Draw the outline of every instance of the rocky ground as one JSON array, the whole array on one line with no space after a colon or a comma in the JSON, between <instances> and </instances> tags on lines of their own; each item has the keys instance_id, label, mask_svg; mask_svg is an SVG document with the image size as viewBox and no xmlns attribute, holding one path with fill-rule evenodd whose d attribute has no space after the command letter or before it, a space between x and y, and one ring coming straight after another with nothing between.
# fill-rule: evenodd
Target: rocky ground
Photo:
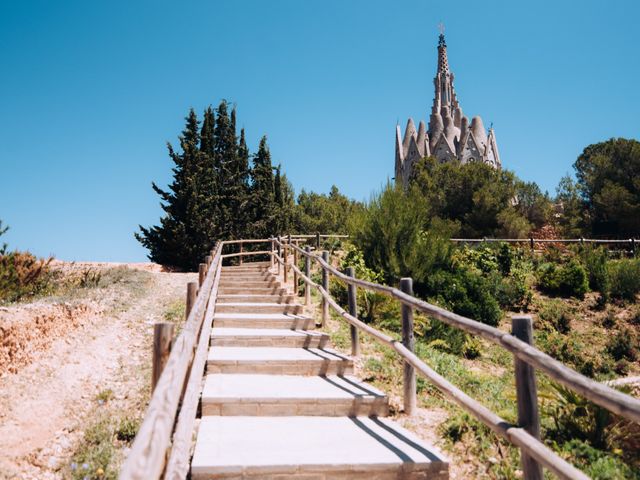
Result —
<instances>
[{"instance_id":1,"label":"rocky ground","mask_svg":"<svg viewBox=\"0 0 640 480\"><path fill-rule=\"evenodd\" d=\"M164 319L184 297L187 282L195 279L194 274L162 273L159 267L146 264L119 265L103 264L75 264L64 267L71 272L89 268L94 276L86 285L29 303L10 306L0 309L0 479L56 479L68 476L70 460L87 426L103 408L107 412L123 412L133 416L141 416L149 396L150 362L153 323Z\"/></svg>"}]
</instances>

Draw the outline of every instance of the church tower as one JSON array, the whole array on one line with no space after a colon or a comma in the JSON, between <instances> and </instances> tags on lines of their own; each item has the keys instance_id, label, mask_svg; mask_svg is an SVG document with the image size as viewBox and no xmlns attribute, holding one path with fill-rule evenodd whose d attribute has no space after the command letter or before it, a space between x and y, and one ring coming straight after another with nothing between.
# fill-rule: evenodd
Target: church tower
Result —
<instances>
[{"instance_id":1,"label":"church tower","mask_svg":"<svg viewBox=\"0 0 640 480\"><path fill-rule=\"evenodd\" d=\"M426 156L432 156L441 162L456 160L462 163L475 162L483 162L499 169L501 165L495 134L493 127L486 131L481 118L477 116L470 121L463 113L454 88L454 76L449 67L445 37L441 31L438 43L438 61L436 74L434 80L434 97L427 130L422 120L417 132L412 118L409 119L403 137L399 124L396 128L395 149L395 178L397 183L407 186L415 163Z\"/></svg>"}]
</instances>

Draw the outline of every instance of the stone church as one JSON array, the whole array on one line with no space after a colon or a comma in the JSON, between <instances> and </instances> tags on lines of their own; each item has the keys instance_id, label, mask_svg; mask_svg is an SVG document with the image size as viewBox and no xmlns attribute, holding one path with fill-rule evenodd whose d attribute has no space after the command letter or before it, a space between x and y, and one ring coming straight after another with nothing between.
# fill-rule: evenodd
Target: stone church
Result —
<instances>
[{"instance_id":1,"label":"stone church","mask_svg":"<svg viewBox=\"0 0 640 480\"><path fill-rule=\"evenodd\" d=\"M417 131L413 119L409 118L403 138L400 126L396 126L395 151L395 181L407 186L415 163L423 157L432 156L442 163L456 159L462 163L475 162L483 162L499 169L501 165L495 134L492 127L487 133L480 117L476 116L470 122L463 113L454 89L454 75L449 68L445 38L441 32L438 44L438 67L434 80L435 94L427 131L424 121L420 121Z\"/></svg>"}]
</instances>

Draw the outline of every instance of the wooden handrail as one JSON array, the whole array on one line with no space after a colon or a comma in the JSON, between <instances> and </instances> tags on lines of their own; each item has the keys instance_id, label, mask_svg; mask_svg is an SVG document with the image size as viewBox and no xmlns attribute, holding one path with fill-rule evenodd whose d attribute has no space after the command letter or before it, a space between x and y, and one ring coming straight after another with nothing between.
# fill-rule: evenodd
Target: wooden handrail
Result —
<instances>
[{"instance_id":1,"label":"wooden handrail","mask_svg":"<svg viewBox=\"0 0 640 480\"><path fill-rule=\"evenodd\" d=\"M461 330L480 336L508 350L521 362L544 372L559 383L601 406L629 420L640 423L640 401L606 385L592 380L571 369L543 352L515 337L496 328L453 313L407 294L395 288L377 284L346 275L332 266L323 258L282 239L272 239L275 246L292 248L306 259L314 260L324 272L330 273L348 285L384 294L398 300L401 304L425 313ZM432 382L449 398L461 406L494 431L517 446L530 457L549 469L561 478L574 479L589 478L567 462L523 429L514 427L457 388L434 371L401 343L364 323L343 309L323 286L314 282L295 265L288 265L306 284L315 288L325 302L350 324L369 334L382 343L392 348L421 374ZM275 250L271 253L277 262L286 266L282 258Z\"/></svg>"},{"instance_id":2,"label":"wooden handrail","mask_svg":"<svg viewBox=\"0 0 640 480\"><path fill-rule=\"evenodd\" d=\"M221 259L223 243L221 242L216 245L214 257L202 286L199 291L195 302L187 318L183 329L174 344L167 363L159 379L150 401L143 421L131 447L130 452L121 469L119 478L126 480L147 480L160 478L164 469L181 396L194 355L204 320L205 313Z\"/></svg>"},{"instance_id":3,"label":"wooden handrail","mask_svg":"<svg viewBox=\"0 0 640 480\"><path fill-rule=\"evenodd\" d=\"M582 395L591 401L629 420L640 423L640 400L634 398L608 386L578 373L541 351L496 328L451 312L409 295L395 288L381 285L347 276L323 260L320 256L308 253L294 245L290 246L303 255L308 255L324 268L345 283L358 286L365 289L382 293L397 299L403 304L414 308L438 319L449 325L482 337L508 350L521 360L544 372L560 383Z\"/></svg>"},{"instance_id":4,"label":"wooden handrail","mask_svg":"<svg viewBox=\"0 0 640 480\"><path fill-rule=\"evenodd\" d=\"M448 398L469 412L496 433L520 448L554 473L560 478L571 480L588 480L588 477L523 429L511 424L469 396L432 369L399 341L366 324L344 310L322 286L314 282L308 277L295 265L290 265L306 283L314 287L336 312L350 324L363 331L394 350L421 375L429 380ZM277 262L284 263L282 259L276 256Z\"/></svg>"}]
</instances>

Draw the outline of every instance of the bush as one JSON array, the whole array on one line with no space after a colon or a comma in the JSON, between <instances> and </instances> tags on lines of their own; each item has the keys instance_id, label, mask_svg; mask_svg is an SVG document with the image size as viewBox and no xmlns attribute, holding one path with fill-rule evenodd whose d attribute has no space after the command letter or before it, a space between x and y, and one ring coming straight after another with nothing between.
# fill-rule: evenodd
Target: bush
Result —
<instances>
[{"instance_id":1,"label":"bush","mask_svg":"<svg viewBox=\"0 0 640 480\"><path fill-rule=\"evenodd\" d=\"M582 299L589 289L588 276L584 267L576 259L572 259L564 265L557 265L553 263L546 263L540 266L539 287L548 293L564 296L571 296Z\"/></svg>"},{"instance_id":2,"label":"bush","mask_svg":"<svg viewBox=\"0 0 640 480\"><path fill-rule=\"evenodd\" d=\"M569 307L559 300L551 300L550 302L545 302L538 312L538 316L542 324L542 328L547 329L551 328L562 334L566 334L570 332L571 322L573 317L569 308Z\"/></svg>"},{"instance_id":3,"label":"bush","mask_svg":"<svg viewBox=\"0 0 640 480\"><path fill-rule=\"evenodd\" d=\"M35 295L44 292L50 285L52 278L49 266L52 259L46 260L42 259L38 259L30 253L17 251L0 255L0 303L17 301L23 298Z\"/></svg>"},{"instance_id":4,"label":"bush","mask_svg":"<svg viewBox=\"0 0 640 480\"><path fill-rule=\"evenodd\" d=\"M637 293L640 291L640 259L630 259L628 260L620 260L612 262L608 265L608 277L609 289L611 297L625 300L634 301Z\"/></svg>"},{"instance_id":5,"label":"bush","mask_svg":"<svg viewBox=\"0 0 640 480\"><path fill-rule=\"evenodd\" d=\"M492 294L489 282L479 274L468 269L460 269L453 273L440 270L429 278L429 290L440 304L445 308L450 309L455 313L496 327L501 317L501 311L498 303Z\"/></svg>"},{"instance_id":6,"label":"bush","mask_svg":"<svg viewBox=\"0 0 640 480\"><path fill-rule=\"evenodd\" d=\"M601 292L606 294L608 292L607 257L607 253L605 249L600 247L595 248L590 246L586 246L580 250L580 258L588 273L589 283L589 287L593 290Z\"/></svg>"},{"instance_id":7,"label":"bush","mask_svg":"<svg viewBox=\"0 0 640 480\"><path fill-rule=\"evenodd\" d=\"M637 342L632 332L628 328L620 331L609 340L606 347L609 354L617 361L625 359L625 360L634 361L637 356Z\"/></svg>"}]
</instances>

